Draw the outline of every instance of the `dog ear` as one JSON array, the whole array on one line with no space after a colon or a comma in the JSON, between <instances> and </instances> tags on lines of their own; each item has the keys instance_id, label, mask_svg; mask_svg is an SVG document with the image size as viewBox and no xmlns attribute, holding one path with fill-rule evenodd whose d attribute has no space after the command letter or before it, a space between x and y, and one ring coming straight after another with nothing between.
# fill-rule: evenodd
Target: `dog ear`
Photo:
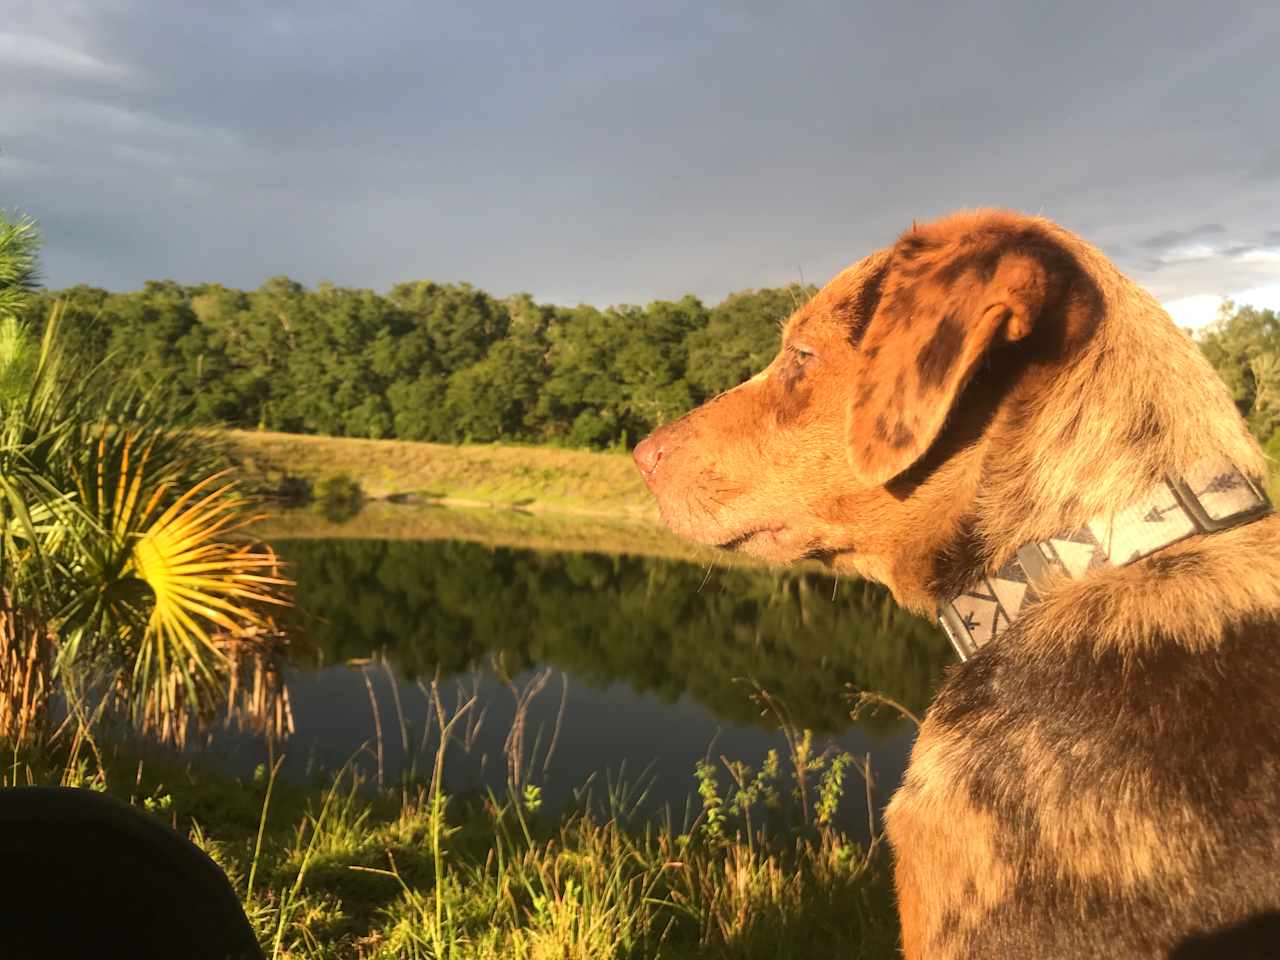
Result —
<instances>
[{"instance_id":1,"label":"dog ear","mask_svg":"<svg viewBox=\"0 0 1280 960\"><path fill-rule=\"evenodd\" d=\"M961 393L994 346L1024 339L1031 331L1045 301L1048 278L1039 258L995 237L969 236L960 239L932 238L913 228L894 246L879 301L858 344L857 379L849 409L846 429L851 467L866 486L881 486L916 462L937 439Z\"/></svg>"}]
</instances>

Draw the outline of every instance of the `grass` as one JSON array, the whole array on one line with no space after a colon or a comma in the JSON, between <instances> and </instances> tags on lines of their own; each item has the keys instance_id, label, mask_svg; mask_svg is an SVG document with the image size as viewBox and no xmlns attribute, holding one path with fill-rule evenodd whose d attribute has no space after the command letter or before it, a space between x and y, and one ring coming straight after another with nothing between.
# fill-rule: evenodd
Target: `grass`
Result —
<instances>
[{"instance_id":1,"label":"grass","mask_svg":"<svg viewBox=\"0 0 1280 960\"><path fill-rule=\"evenodd\" d=\"M294 539L421 540L458 540L491 546L545 551L605 553L655 557L706 564L714 551L671 535L664 527L620 516L581 516L549 512L535 513L512 509L462 509L394 504L386 501L370 501L350 520L336 520L315 509L291 509L278 511L256 531L271 544ZM732 566L749 559L719 552L715 558L716 566Z\"/></svg>"},{"instance_id":2,"label":"grass","mask_svg":"<svg viewBox=\"0 0 1280 960\"><path fill-rule=\"evenodd\" d=\"M273 492L301 484L318 495L320 509L281 509L258 532L269 542L294 539L459 540L492 546L543 551L617 553L723 566L759 565L750 558L699 546L670 534L659 520L656 507L627 455L540 447L487 445L460 446L225 430L223 435L249 487ZM351 510L332 510L326 504L339 487L358 502ZM1280 503L1280 471L1273 470L1269 489L1273 502ZM497 509L446 509L442 507L480 507ZM1270 453L1280 458L1280 447Z\"/></svg>"},{"instance_id":3,"label":"grass","mask_svg":"<svg viewBox=\"0 0 1280 960\"><path fill-rule=\"evenodd\" d=\"M613 516L657 524L657 510L628 454L529 446L479 445L448 445L388 440L373 440L231 430L221 434L245 474L263 488L274 489L293 477L315 486L342 476L356 480L366 496L375 499L406 499L460 505L516 507L532 512L549 511L587 516Z\"/></svg>"},{"instance_id":4,"label":"grass","mask_svg":"<svg viewBox=\"0 0 1280 960\"><path fill-rule=\"evenodd\" d=\"M464 746L466 725L478 704L462 695L447 708L437 686L431 686L433 738L424 741L423 777L380 790L361 782L349 766L323 783L299 784L278 778L279 762L247 779L230 778L172 758L139 760L130 748L77 732L61 747L7 763L2 783L55 783L111 791L185 832L219 863L240 895L266 955L281 960L385 960L392 958L575 960L602 958L876 958L897 956L897 928L886 860L878 841L862 847L830 824L858 762L843 754L819 751L804 731L787 731L781 758L775 753L758 771L728 759L700 764L689 785L702 802L682 818L643 818L644 778L594 796L584 790L567 810L544 811L537 783L511 781L503 796L451 796L447 789L448 756Z\"/></svg>"},{"instance_id":5,"label":"grass","mask_svg":"<svg viewBox=\"0 0 1280 960\"><path fill-rule=\"evenodd\" d=\"M548 447L489 445L450 445L229 430L221 433L248 487L270 492L302 487L324 494L336 487L353 484L368 499L353 521L340 513L326 517L289 510L266 532L271 538L344 537L391 539L465 539L497 546L571 550L589 549L705 561L709 553L665 533L655 504L626 453L573 450ZM478 511L400 510L405 502L421 505L501 508L484 517ZM1280 470L1272 471L1269 489L1273 502L1280 503ZM1273 457L1280 457L1280 445L1267 448Z\"/></svg>"},{"instance_id":6,"label":"grass","mask_svg":"<svg viewBox=\"0 0 1280 960\"><path fill-rule=\"evenodd\" d=\"M579 809L552 820L529 812L521 803L452 799L425 789L404 799L365 796L336 782L286 829L269 830L259 855L256 892L245 904L271 956L293 958L626 958L894 956L897 937L884 862L831 831L772 839L681 830L669 824L629 824L626 810L603 813ZM249 862L245 839L216 840L206 831L203 842L241 889Z\"/></svg>"},{"instance_id":7,"label":"grass","mask_svg":"<svg viewBox=\"0 0 1280 960\"><path fill-rule=\"evenodd\" d=\"M463 446L226 430L222 434L246 487L267 493L306 489L316 498L312 507L277 510L256 532L268 542L296 539L459 540L493 546L545 551L617 553L725 566L758 565L756 561L697 545L671 534L660 521L655 503L627 455L543 447L484 445ZM354 502L351 509L333 509L335 496Z\"/></svg>"}]
</instances>

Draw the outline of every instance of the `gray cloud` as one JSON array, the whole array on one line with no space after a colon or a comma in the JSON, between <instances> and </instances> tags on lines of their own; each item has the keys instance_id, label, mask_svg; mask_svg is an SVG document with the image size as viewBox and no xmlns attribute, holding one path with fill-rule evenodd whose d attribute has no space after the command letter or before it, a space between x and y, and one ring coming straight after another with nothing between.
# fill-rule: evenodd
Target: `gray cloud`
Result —
<instances>
[{"instance_id":1,"label":"gray cloud","mask_svg":"<svg viewBox=\"0 0 1280 960\"><path fill-rule=\"evenodd\" d=\"M408 277L469 281L500 294L522 289L556 302L641 301L693 291L712 301L737 288L824 278L895 236L906 224L964 206L997 205L1044 213L1096 242L1164 299L1274 281L1276 265L1226 253L1271 229L1272 184L1257 177L1260 159L1280 155L1269 90L1280 89L1280 8L1178 1L1149 14L1108 4L995 3L921 11L906 5L791 4L564 3L431 6L398 1L366 4L171 4L153 0L72 3L47 0L21 9L0 31L0 206L19 206L41 219L47 235L46 276L52 286L85 281L123 289L160 276L254 287L271 274L381 288ZM1166 264L1159 255L1209 239L1218 243L1211 256Z\"/></svg>"},{"instance_id":2,"label":"gray cloud","mask_svg":"<svg viewBox=\"0 0 1280 960\"><path fill-rule=\"evenodd\" d=\"M1137 246L1148 251L1162 252L1220 236L1228 232L1222 224L1210 223L1186 230L1167 230L1138 241Z\"/></svg>"},{"instance_id":3,"label":"gray cloud","mask_svg":"<svg viewBox=\"0 0 1280 960\"><path fill-rule=\"evenodd\" d=\"M1261 180L1271 180L1280 179L1280 149L1265 150L1252 170L1252 176Z\"/></svg>"},{"instance_id":4,"label":"gray cloud","mask_svg":"<svg viewBox=\"0 0 1280 960\"><path fill-rule=\"evenodd\" d=\"M1218 287L1200 291L1220 294L1269 285L1280 279L1280 231L1264 230L1259 241L1235 239L1230 231L1220 224L1212 223L1181 230L1166 230L1139 240L1130 247L1111 251L1158 292L1163 288L1186 290L1197 277L1212 276ZM1189 295L1179 292L1173 297Z\"/></svg>"}]
</instances>

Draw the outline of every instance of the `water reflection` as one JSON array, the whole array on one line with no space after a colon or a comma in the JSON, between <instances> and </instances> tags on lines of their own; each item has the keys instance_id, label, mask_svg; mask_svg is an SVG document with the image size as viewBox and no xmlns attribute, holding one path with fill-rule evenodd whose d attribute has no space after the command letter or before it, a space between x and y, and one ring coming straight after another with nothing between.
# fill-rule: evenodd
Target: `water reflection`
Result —
<instances>
[{"instance_id":1,"label":"water reflection","mask_svg":"<svg viewBox=\"0 0 1280 960\"><path fill-rule=\"evenodd\" d=\"M448 768L449 789L504 788L508 772L503 746L514 721L519 689L549 667L548 687L528 706L526 768L552 807L565 801L592 776L598 796L607 774L636 777L646 769L650 804L681 810L694 792L693 769L698 759L721 756L757 766L784 741L751 693L757 686L785 705L795 726L810 728L857 757L868 755L878 787L872 802L883 805L902 775L915 729L890 710L850 720L850 696L858 689L876 691L922 713L951 652L937 628L898 610L883 589L864 583L838 583L820 574L743 569L707 571L683 562L594 554L538 553L458 541L284 541L279 546L297 586L299 632L305 639L288 676L297 729L287 746L286 771L336 770L354 756L368 778L393 783L427 768L432 716L422 685L438 677L450 704L458 702L457 683L479 697L468 751L454 749ZM260 745L223 737L230 767L245 771L262 760ZM867 813L860 784L849 783L850 802L841 820L856 833L865 828Z\"/></svg>"},{"instance_id":2,"label":"water reflection","mask_svg":"<svg viewBox=\"0 0 1280 960\"><path fill-rule=\"evenodd\" d=\"M705 571L686 563L621 556L537 553L458 542L352 541L292 541L282 545L305 617L305 632L326 665L382 653L403 678L460 673L498 653L511 675L542 664L552 666L593 688L621 687L671 703L687 697L724 724L751 726L766 723L738 678L749 678L787 703L797 723L827 734L849 729L849 688L876 690L921 713L950 654L938 629L897 609L884 589L865 583L839 583L819 574L743 569ZM873 733L899 732L901 720L884 711L863 722Z\"/></svg>"}]
</instances>

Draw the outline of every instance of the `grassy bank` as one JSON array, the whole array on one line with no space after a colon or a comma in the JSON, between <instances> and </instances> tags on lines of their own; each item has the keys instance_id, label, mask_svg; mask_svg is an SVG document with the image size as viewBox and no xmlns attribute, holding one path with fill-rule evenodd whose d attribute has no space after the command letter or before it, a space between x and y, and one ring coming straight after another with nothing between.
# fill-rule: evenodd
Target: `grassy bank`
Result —
<instances>
[{"instance_id":1,"label":"grassy bank","mask_svg":"<svg viewBox=\"0 0 1280 960\"><path fill-rule=\"evenodd\" d=\"M270 542L291 539L461 540L493 546L546 551L615 553L708 563L735 565L751 561L719 553L672 535L659 520L657 509L627 454L498 445L463 446L308 436L263 432L227 431L222 435L249 488L267 494L299 488L315 492L339 476L353 479L367 499L351 517L335 517L318 508L280 509L257 532Z\"/></svg>"},{"instance_id":2,"label":"grassy bank","mask_svg":"<svg viewBox=\"0 0 1280 960\"><path fill-rule=\"evenodd\" d=\"M293 477L315 486L342 474L357 480L367 497L440 502L457 505L516 507L529 512L549 511L594 516L611 516L657 524L657 511L627 453L607 453L532 446L473 445L460 446L387 440L368 440L265 432L227 431L222 435L248 481L268 490L282 487Z\"/></svg>"},{"instance_id":3,"label":"grassy bank","mask_svg":"<svg viewBox=\"0 0 1280 960\"><path fill-rule=\"evenodd\" d=\"M314 488L339 476L352 477L369 498L440 504L444 506L516 508L524 514L609 518L599 527L607 539L635 535L636 526L660 527L658 509L626 452L604 453L547 447L520 447L495 444L454 445L275 433L229 429L221 434L249 484L255 489L279 491L298 479ZM405 524L430 531L450 522L442 517L408 520L404 513L385 512L365 519L366 526L393 538L409 535L393 531ZM279 530L281 535L352 536L331 523L326 531L314 522L295 517ZM676 538L641 534L640 541L663 556L674 556ZM537 538L555 540L566 534L566 527L547 521ZM1280 464L1272 465L1270 488L1272 502L1280 503ZM536 531L536 525L513 517L508 529ZM1272 458L1280 457L1280 446L1274 442L1266 449ZM291 534L291 529L309 529L311 534Z\"/></svg>"},{"instance_id":4,"label":"grassy bank","mask_svg":"<svg viewBox=\"0 0 1280 960\"><path fill-rule=\"evenodd\" d=\"M865 848L831 826L846 790L862 792L854 760L845 755L818 752L803 731L788 732L788 748L756 770L723 758L690 771L691 811L682 817L651 820L636 813L643 782L580 795L568 809L552 814L543 809L540 787L522 776L500 796L449 796L446 755L462 748L469 713L479 706L460 700L447 710L439 700L433 745L423 745L425 776L379 792L359 783L349 771L309 785L287 782L265 768L240 780L152 751L144 762L131 748L82 738L5 765L2 785L43 783L103 789L147 810L191 838L220 865L237 891L268 958L294 960L383 960L451 957L462 960L638 960L642 958L886 958L896 956L897 930L886 855L878 841Z\"/></svg>"},{"instance_id":5,"label":"grassy bank","mask_svg":"<svg viewBox=\"0 0 1280 960\"><path fill-rule=\"evenodd\" d=\"M661 558L707 564L712 561L713 550L676 537L659 525L624 516L570 514L553 511L531 512L515 509L454 509L446 507L402 505L384 501L367 502L353 518L342 520L327 518L322 511L312 508L278 510L255 531L272 544L294 539L407 540L457 540L490 546L542 551L608 553ZM714 561L718 567L752 564L752 559L731 554L716 554Z\"/></svg>"}]
</instances>

